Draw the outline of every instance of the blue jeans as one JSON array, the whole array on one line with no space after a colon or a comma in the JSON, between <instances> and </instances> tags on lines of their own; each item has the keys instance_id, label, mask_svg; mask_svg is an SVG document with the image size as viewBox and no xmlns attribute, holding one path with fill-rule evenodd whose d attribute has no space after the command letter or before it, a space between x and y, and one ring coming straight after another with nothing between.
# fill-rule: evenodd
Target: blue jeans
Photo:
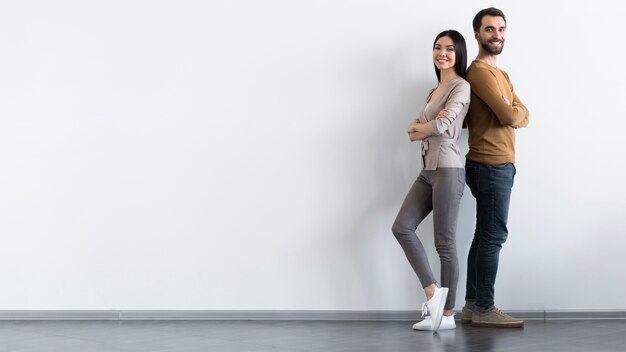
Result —
<instances>
[{"instance_id":1,"label":"blue jeans","mask_svg":"<svg viewBox=\"0 0 626 352\"><path fill-rule=\"evenodd\" d=\"M508 163L496 165L487 165L466 159L466 182L476 200L476 226L473 239L468 256L467 268L466 299L467 303L475 303L475 309L481 312L489 311L494 305L494 287L497 273L500 251L508 236L507 223L511 192L513 186L516 169L512 163Z\"/></svg>"}]
</instances>

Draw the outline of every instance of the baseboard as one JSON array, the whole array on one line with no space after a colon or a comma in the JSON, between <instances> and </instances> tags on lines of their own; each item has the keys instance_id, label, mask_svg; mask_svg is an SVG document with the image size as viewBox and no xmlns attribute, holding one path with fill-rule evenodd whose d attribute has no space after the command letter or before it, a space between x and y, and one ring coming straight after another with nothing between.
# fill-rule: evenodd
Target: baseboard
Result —
<instances>
[{"instance_id":1,"label":"baseboard","mask_svg":"<svg viewBox=\"0 0 626 352\"><path fill-rule=\"evenodd\" d=\"M277 321L281 320L338 321L356 320L361 321L412 321L420 318L420 312L416 311L326 311L304 310L268 311L262 310L5 310L0 312L0 320L104 320L125 321L148 320L211 320L215 321L224 320L260 320ZM587 310L517 310L507 312L516 317L526 320L574 320L611 319L626 319L626 310L599 310L595 311Z\"/></svg>"}]
</instances>

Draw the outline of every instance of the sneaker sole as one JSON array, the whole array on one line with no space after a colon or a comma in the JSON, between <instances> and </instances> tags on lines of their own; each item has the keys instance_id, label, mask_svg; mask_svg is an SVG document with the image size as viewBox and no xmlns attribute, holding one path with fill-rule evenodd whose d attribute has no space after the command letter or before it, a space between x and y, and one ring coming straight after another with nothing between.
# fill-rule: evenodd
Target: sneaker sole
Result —
<instances>
[{"instance_id":1,"label":"sneaker sole","mask_svg":"<svg viewBox=\"0 0 626 352\"><path fill-rule=\"evenodd\" d=\"M519 322L502 322L498 323L492 322L488 322L472 321L471 324L474 327L480 327L501 328L523 328L524 324L524 322L523 321Z\"/></svg>"},{"instance_id":2,"label":"sneaker sole","mask_svg":"<svg viewBox=\"0 0 626 352\"><path fill-rule=\"evenodd\" d=\"M441 323L437 331L444 330L451 330L456 329L456 324L453 320L453 322L446 325L444 325L444 321L445 315L442 319ZM432 325L430 326L425 327L421 328L417 328L414 326L418 324L414 324L413 329L415 331L433 331Z\"/></svg>"},{"instance_id":3,"label":"sneaker sole","mask_svg":"<svg viewBox=\"0 0 626 352\"><path fill-rule=\"evenodd\" d=\"M472 318L462 318L461 321L462 324L471 324L472 322Z\"/></svg>"},{"instance_id":4,"label":"sneaker sole","mask_svg":"<svg viewBox=\"0 0 626 352\"><path fill-rule=\"evenodd\" d=\"M438 330L438 331L445 330L451 330L456 329L456 325L454 326L440 326ZM413 328L414 331L433 331L432 328L432 327L428 328L422 328L424 329L417 328Z\"/></svg>"}]
</instances>

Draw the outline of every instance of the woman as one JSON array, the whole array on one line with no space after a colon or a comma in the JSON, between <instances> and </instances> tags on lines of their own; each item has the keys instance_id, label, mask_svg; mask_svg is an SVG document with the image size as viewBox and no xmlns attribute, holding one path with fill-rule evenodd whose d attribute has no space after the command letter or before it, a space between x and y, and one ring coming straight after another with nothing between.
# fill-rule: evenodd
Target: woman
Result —
<instances>
[{"instance_id":1,"label":"woman","mask_svg":"<svg viewBox=\"0 0 626 352\"><path fill-rule=\"evenodd\" d=\"M414 324L413 329L424 330L452 329L456 327L453 311L459 272L455 238L459 207L465 184L465 174L459 150L456 142L461 133L463 121L468 110L470 99L470 86L466 79L467 54L465 40L461 34L454 30L448 30L437 35L433 47L433 58L438 84L429 94L416 120L409 125L408 132L411 141L421 140L421 154L423 169L409 191L394 222L392 230L404 251L424 290L427 300L422 307L423 321ZM438 287L428 262L425 249L415 233L418 226L431 211L433 212L435 246L439 256L441 265L441 287Z\"/></svg>"}]
</instances>

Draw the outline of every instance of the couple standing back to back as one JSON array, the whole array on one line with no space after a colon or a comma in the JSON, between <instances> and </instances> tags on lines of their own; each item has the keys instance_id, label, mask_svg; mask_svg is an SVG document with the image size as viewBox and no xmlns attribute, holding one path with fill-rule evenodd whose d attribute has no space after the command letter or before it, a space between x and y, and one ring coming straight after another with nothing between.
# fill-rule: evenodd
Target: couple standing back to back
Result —
<instances>
[{"instance_id":1,"label":"couple standing back to back","mask_svg":"<svg viewBox=\"0 0 626 352\"><path fill-rule=\"evenodd\" d=\"M528 126L528 111L516 95L508 75L496 66L496 58L502 51L506 36L506 20L503 12L493 7L478 11L473 21L474 36L479 46L478 56L466 70L467 59L465 39L455 30L444 31L436 37L433 47L433 58L438 84L429 94L417 118L409 125L408 134L411 141L420 140L423 169L410 189L391 228L422 285L427 300L422 307L423 320L413 325L413 329L433 331L455 328L454 311L459 269L456 247L456 230L460 203L466 182L476 202L476 226L467 261L466 303L461 312L461 322L481 327L523 327L523 321L512 317L495 307L494 290L500 250L508 235L507 222L511 191L515 174L515 129ZM441 280L438 284L429 265L425 250L415 231L430 212L433 212L434 242L441 264ZM465 120L469 131L469 150L464 168L457 142Z\"/></svg>"}]
</instances>

